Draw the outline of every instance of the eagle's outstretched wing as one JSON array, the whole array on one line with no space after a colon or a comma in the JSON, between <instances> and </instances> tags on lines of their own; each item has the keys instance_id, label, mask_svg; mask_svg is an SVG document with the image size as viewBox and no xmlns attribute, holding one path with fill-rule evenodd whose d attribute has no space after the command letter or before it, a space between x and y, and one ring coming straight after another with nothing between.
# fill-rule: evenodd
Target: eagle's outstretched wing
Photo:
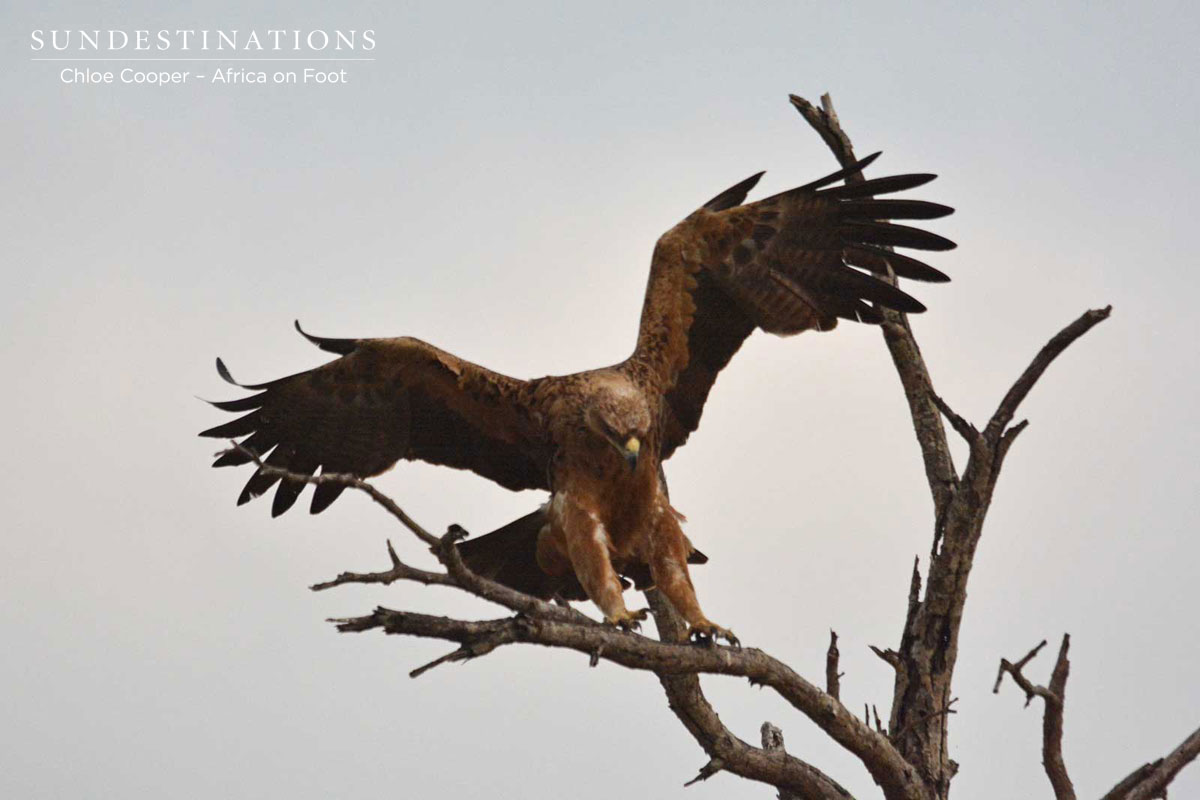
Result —
<instances>
[{"instance_id":1,"label":"eagle's outstretched wing","mask_svg":"<svg viewBox=\"0 0 1200 800\"><path fill-rule=\"evenodd\" d=\"M494 373L413 338L369 339L330 339L311 336L299 331L321 348L342 357L315 369L259 385L238 385L218 358L217 369L225 380L258 393L240 399L212 404L226 411L251 412L233 421L204 431L200 435L227 439L246 436L241 445L264 457L264 464L311 476L317 469L363 477L381 473L403 458L471 470L510 489L548 488L549 451L530 415L531 383ZM291 508L305 484L286 480L279 483L271 511L274 517ZM279 480L258 470L238 497L239 505L263 493ZM344 487L333 484L317 485L310 510L316 514L335 500ZM242 452L232 451L220 456L213 466L239 465L252 460Z\"/></svg>"},{"instance_id":2,"label":"eagle's outstretched wing","mask_svg":"<svg viewBox=\"0 0 1200 800\"><path fill-rule=\"evenodd\" d=\"M762 172L718 195L666 234L656 245L636 349L625 367L665 395L660 457L666 460L697 426L705 402L716 376L755 327L780 335L834 328L839 318L880 323L879 306L912 313L925 310L916 299L867 273L888 274L888 269L901 277L934 282L949 280L943 273L913 258L884 249L891 246L942 251L955 247L952 241L920 229L885 222L894 219L933 219L953 213L947 206L915 200L874 199L879 196L923 185L936 176L925 174L898 175L825 188L862 170L878 156L878 152L849 167L801 187L746 205L739 205L761 176Z\"/></svg>"}]
</instances>

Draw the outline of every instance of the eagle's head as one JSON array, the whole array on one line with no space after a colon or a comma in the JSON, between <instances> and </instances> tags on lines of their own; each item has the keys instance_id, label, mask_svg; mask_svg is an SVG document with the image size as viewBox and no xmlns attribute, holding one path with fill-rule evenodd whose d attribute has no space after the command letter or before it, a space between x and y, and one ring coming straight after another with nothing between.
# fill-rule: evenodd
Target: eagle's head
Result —
<instances>
[{"instance_id":1,"label":"eagle's head","mask_svg":"<svg viewBox=\"0 0 1200 800\"><path fill-rule=\"evenodd\" d=\"M629 465L631 469L636 469L641 449L651 427L651 416L649 404L644 395L631 381L617 373L598 373L594 378L584 410L584 423L589 431L615 449Z\"/></svg>"}]
</instances>

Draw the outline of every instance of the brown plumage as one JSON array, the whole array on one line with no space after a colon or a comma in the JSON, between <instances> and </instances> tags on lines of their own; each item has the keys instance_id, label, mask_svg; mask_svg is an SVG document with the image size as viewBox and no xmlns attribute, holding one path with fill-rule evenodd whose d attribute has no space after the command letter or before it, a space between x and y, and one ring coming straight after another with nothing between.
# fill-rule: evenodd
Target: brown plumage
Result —
<instances>
[{"instance_id":1,"label":"brown plumage","mask_svg":"<svg viewBox=\"0 0 1200 800\"><path fill-rule=\"evenodd\" d=\"M941 251L955 246L943 237L885 220L938 218L952 212L945 205L874 197L924 185L933 175L903 175L831 186L867 166L878 154L810 184L742 206L762 172L719 194L661 237L655 247L635 352L618 365L576 374L525 381L494 373L415 339L327 339L301 332L316 345L341 357L315 369L260 385L239 385L257 393L214 406L248 414L200 435L237 438L271 465L308 475L320 470L371 477L405 458L471 470L510 489L546 489L552 496L544 508L460 547L468 563L482 574L539 596L590 597L613 624L635 625L642 615L628 612L622 599L623 574L640 587L657 584L699 635L733 637L700 612L686 564L706 561L682 533L679 514L668 503L661 465L695 430L715 378L755 328L780 335L833 328L839 319L880 322L880 307L911 313L925 310L913 297L868 273L944 282L946 276L916 259L890 252L890 246ZM276 490L271 513L278 516L293 505L305 484L284 480ZM239 504L269 490L277 481L258 470L238 497ZM320 512L336 499L341 488L322 484L314 492L310 510ZM234 451L218 458L214 466L245 464L250 458ZM234 383L219 359L219 374Z\"/></svg>"}]
</instances>

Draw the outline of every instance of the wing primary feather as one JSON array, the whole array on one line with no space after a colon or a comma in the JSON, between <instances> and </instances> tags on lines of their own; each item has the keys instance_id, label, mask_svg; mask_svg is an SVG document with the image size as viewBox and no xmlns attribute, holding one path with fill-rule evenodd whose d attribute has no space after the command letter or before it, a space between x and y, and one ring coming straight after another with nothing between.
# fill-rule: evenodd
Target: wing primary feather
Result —
<instances>
[{"instance_id":1,"label":"wing primary feather","mask_svg":"<svg viewBox=\"0 0 1200 800\"><path fill-rule=\"evenodd\" d=\"M702 207L710 211L722 211L740 205L745 199L749 192L759 181L766 171L761 171L756 174L723 191L705 203Z\"/></svg>"},{"instance_id":2,"label":"wing primary feather","mask_svg":"<svg viewBox=\"0 0 1200 800\"><path fill-rule=\"evenodd\" d=\"M291 508L306 484L299 481L281 480L276 490L272 503L271 514L272 518L276 518Z\"/></svg>"},{"instance_id":3,"label":"wing primary feather","mask_svg":"<svg viewBox=\"0 0 1200 800\"><path fill-rule=\"evenodd\" d=\"M837 208L842 215L870 220L903 219L935 219L947 216L953 213L954 209L944 205L925 201L901 199L880 200L872 199L855 199L842 202Z\"/></svg>"},{"instance_id":4,"label":"wing primary feather","mask_svg":"<svg viewBox=\"0 0 1200 800\"><path fill-rule=\"evenodd\" d=\"M830 276L835 281L811 292L787 274L774 269L769 272L770 277L796 297L820 313L826 313L826 308L831 307L835 315L854 320L853 311L849 317L838 310L857 301L866 300L894 310L906 313L920 313L926 310L925 306L913 297L893 286L849 267L841 267L836 276Z\"/></svg>"},{"instance_id":5,"label":"wing primary feather","mask_svg":"<svg viewBox=\"0 0 1200 800\"><path fill-rule=\"evenodd\" d=\"M279 480L279 476L263 472L260 467L248 481L239 495L236 504L240 506L261 495L268 490Z\"/></svg>"},{"instance_id":6,"label":"wing primary feather","mask_svg":"<svg viewBox=\"0 0 1200 800\"><path fill-rule=\"evenodd\" d=\"M861 182L825 189L822 194L827 197L846 200L898 192L921 186L935 179L937 174L921 173L923 174L907 174L875 178Z\"/></svg>"},{"instance_id":7,"label":"wing primary feather","mask_svg":"<svg viewBox=\"0 0 1200 800\"><path fill-rule=\"evenodd\" d=\"M239 506L263 494L282 478L277 473L267 472L264 467L273 467L281 469L289 469L289 463L296 455L295 447L277 447L263 462L264 466L259 468L247 482L237 500Z\"/></svg>"},{"instance_id":8,"label":"wing primary feather","mask_svg":"<svg viewBox=\"0 0 1200 800\"><path fill-rule=\"evenodd\" d=\"M216 368L219 375L222 379L231 384L240 388L251 388L240 383L234 379L221 358L217 356L216 361Z\"/></svg>"},{"instance_id":9,"label":"wing primary feather","mask_svg":"<svg viewBox=\"0 0 1200 800\"><path fill-rule=\"evenodd\" d=\"M880 245L885 245L927 250L942 251L954 249L957 245L953 241L927 231L907 226L886 223L847 221L842 223L842 227L852 241Z\"/></svg>"},{"instance_id":10,"label":"wing primary feather","mask_svg":"<svg viewBox=\"0 0 1200 800\"><path fill-rule=\"evenodd\" d=\"M347 487L345 484L325 483L316 484L310 507L310 514L319 514L331 505Z\"/></svg>"},{"instance_id":11,"label":"wing primary feather","mask_svg":"<svg viewBox=\"0 0 1200 800\"><path fill-rule=\"evenodd\" d=\"M216 360L216 366L219 376L227 382L237 387L249 390L263 390L268 389L286 379L281 379L260 384L243 384L234 379L222 359L219 356Z\"/></svg>"},{"instance_id":12,"label":"wing primary feather","mask_svg":"<svg viewBox=\"0 0 1200 800\"><path fill-rule=\"evenodd\" d=\"M882 314L875 308L860 300L852 300L836 307L835 313L840 318L865 324L880 324L883 320Z\"/></svg>"},{"instance_id":13,"label":"wing primary feather","mask_svg":"<svg viewBox=\"0 0 1200 800\"><path fill-rule=\"evenodd\" d=\"M264 396L266 394L261 392L250 396L228 401L203 401L219 409L232 412L252 410L261 407L264 401Z\"/></svg>"},{"instance_id":14,"label":"wing primary feather","mask_svg":"<svg viewBox=\"0 0 1200 800\"><path fill-rule=\"evenodd\" d=\"M809 192L817 190L843 179L849 176L860 172L872 163L881 155L881 150L862 159L857 162L803 186L796 188L794 192Z\"/></svg>"},{"instance_id":15,"label":"wing primary feather","mask_svg":"<svg viewBox=\"0 0 1200 800\"><path fill-rule=\"evenodd\" d=\"M888 264L897 276L914 280L939 283L951 280L947 275L923 262L906 255L864 243L857 243L844 249L843 256L848 263L881 275L888 275Z\"/></svg>"},{"instance_id":16,"label":"wing primary feather","mask_svg":"<svg viewBox=\"0 0 1200 800\"><path fill-rule=\"evenodd\" d=\"M259 431L240 443L240 447L253 453L262 459L278 442L277 438L263 431ZM214 462L213 467L236 466L252 462L253 458L242 450L232 449L223 454Z\"/></svg>"},{"instance_id":17,"label":"wing primary feather","mask_svg":"<svg viewBox=\"0 0 1200 800\"><path fill-rule=\"evenodd\" d=\"M281 515L292 507L303 490L307 485L306 481L282 479L273 498L271 514L273 518ZM304 460L287 465L288 471L307 476L311 476L318 466L310 457Z\"/></svg>"},{"instance_id":18,"label":"wing primary feather","mask_svg":"<svg viewBox=\"0 0 1200 800\"><path fill-rule=\"evenodd\" d=\"M250 413L230 422L210 428L202 432L198 435L204 437L232 439L253 433L259 426L258 413Z\"/></svg>"},{"instance_id":19,"label":"wing primary feather","mask_svg":"<svg viewBox=\"0 0 1200 800\"><path fill-rule=\"evenodd\" d=\"M302 336L322 350L342 355L346 355L357 349L359 343L358 339L320 337L307 333L301 326L298 319L293 322L296 329Z\"/></svg>"}]
</instances>

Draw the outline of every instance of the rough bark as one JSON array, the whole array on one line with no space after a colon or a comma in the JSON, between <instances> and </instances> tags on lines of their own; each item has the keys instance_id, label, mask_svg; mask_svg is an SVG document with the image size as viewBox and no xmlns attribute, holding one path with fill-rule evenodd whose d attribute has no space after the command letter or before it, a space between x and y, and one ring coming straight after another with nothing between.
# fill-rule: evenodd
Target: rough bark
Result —
<instances>
[{"instance_id":1,"label":"rough bark","mask_svg":"<svg viewBox=\"0 0 1200 800\"><path fill-rule=\"evenodd\" d=\"M1004 457L1025 423L1008 427L1018 407L1051 362L1074 341L1109 316L1111 307L1087 312L1052 338L1008 391L982 432L955 412L934 391L930 374L904 315L885 310L883 334L905 392L934 504L935 527L924 597L920 597L920 573L914 568L908 613L897 650L882 654L896 673L889 727L892 741L905 760L917 767L932 797L945 798L957 768L948 751L948 725L951 689L970 571ZM852 144L840 125L828 94L822 98L821 109L794 95L790 99L800 114L815 128L844 167L856 162ZM960 479L957 475L940 416L944 416L969 445L968 463ZM861 175L849 177L848 182L863 180Z\"/></svg>"}]
</instances>

